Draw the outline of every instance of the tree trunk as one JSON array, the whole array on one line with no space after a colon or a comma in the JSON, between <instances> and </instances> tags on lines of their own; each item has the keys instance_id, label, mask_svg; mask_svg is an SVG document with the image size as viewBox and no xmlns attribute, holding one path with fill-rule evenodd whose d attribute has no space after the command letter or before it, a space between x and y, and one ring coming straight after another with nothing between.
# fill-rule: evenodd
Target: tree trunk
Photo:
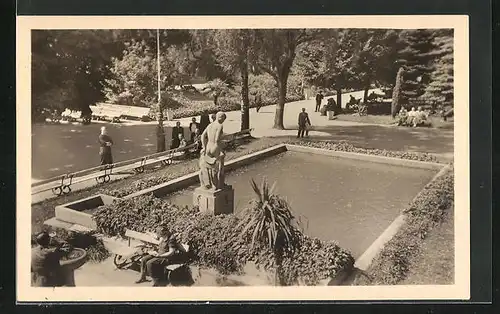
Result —
<instances>
[{"instance_id":1,"label":"tree trunk","mask_svg":"<svg viewBox=\"0 0 500 314\"><path fill-rule=\"evenodd\" d=\"M365 82L365 87L363 97L363 102L366 106L368 102L368 94L370 86L369 80L368 82Z\"/></svg>"},{"instance_id":2,"label":"tree trunk","mask_svg":"<svg viewBox=\"0 0 500 314\"><path fill-rule=\"evenodd\" d=\"M241 79L242 77L241 87L241 96L242 100L241 109L241 131L246 130L250 128L249 113L250 102L249 99L249 91L248 80L249 82L248 69L246 64L240 69L241 73Z\"/></svg>"},{"instance_id":3,"label":"tree trunk","mask_svg":"<svg viewBox=\"0 0 500 314\"><path fill-rule=\"evenodd\" d=\"M342 109L342 90L341 88L337 88L336 90L337 96L336 94L337 101L336 99L337 104L337 108L336 109L337 113L340 113Z\"/></svg>"},{"instance_id":4,"label":"tree trunk","mask_svg":"<svg viewBox=\"0 0 500 314\"><path fill-rule=\"evenodd\" d=\"M276 106L276 110L274 124L273 128L282 130L284 129L284 125L283 121L284 117L284 106L286 101L287 83L287 79L285 78L286 79L281 78L278 82L279 94L278 104Z\"/></svg>"}]
</instances>

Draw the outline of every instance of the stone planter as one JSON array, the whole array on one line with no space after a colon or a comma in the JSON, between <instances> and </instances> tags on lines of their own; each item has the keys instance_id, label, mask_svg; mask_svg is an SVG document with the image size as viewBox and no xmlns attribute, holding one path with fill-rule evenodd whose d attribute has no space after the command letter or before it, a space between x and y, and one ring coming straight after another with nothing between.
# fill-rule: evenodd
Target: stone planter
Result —
<instances>
[{"instance_id":1,"label":"stone planter","mask_svg":"<svg viewBox=\"0 0 500 314\"><path fill-rule=\"evenodd\" d=\"M106 195L99 194L86 198L82 199L69 203L61 205L55 207L55 218L61 221L80 225L88 228L94 230L97 228L96 224L92 217L92 211L99 207L105 205L110 204L118 198Z\"/></svg>"},{"instance_id":2,"label":"stone planter","mask_svg":"<svg viewBox=\"0 0 500 314\"><path fill-rule=\"evenodd\" d=\"M79 253L79 255L72 259L65 260L61 260L60 263L62 267L62 274L63 278L62 279L63 286L75 287L74 271L84 265L88 258L87 253L85 250L78 248L73 248L72 252L75 251Z\"/></svg>"}]
</instances>

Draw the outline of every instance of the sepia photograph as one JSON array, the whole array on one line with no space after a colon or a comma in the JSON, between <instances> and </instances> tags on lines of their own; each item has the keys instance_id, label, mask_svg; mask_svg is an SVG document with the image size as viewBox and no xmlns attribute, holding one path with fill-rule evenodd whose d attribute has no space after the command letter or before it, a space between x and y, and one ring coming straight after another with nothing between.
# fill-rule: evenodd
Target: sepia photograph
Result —
<instances>
[{"instance_id":1,"label":"sepia photograph","mask_svg":"<svg viewBox=\"0 0 500 314\"><path fill-rule=\"evenodd\" d=\"M465 16L284 17L18 17L18 151L18 206L17 211L18 297L24 301L189 300L252 300L333 299L353 300L469 298L468 115L468 34Z\"/></svg>"}]
</instances>

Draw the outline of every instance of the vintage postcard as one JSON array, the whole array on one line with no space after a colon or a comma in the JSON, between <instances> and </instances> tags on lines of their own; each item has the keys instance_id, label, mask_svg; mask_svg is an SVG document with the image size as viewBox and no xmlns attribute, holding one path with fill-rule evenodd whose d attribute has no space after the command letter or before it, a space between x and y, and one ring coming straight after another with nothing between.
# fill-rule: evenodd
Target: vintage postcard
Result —
<instances>
[{"instance_id":1,"label":"vintage postcard","mask_svg":"<svg viewBox=\"0 0 500 314\"><path fill-rule=\"evenodd\" d=\"M465 300L470 298L469 227L469 66L468 17L464 15L404 16L18 16L17 24L17 299L24 302L67 301L221 301L338 300Z\"/></svg>"}]
</instances>

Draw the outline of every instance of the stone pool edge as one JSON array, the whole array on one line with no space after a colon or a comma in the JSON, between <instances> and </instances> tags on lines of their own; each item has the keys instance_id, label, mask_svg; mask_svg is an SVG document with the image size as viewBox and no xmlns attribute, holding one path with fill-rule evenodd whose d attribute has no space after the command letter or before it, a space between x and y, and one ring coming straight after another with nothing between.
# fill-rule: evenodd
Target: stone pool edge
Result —
<instances>
[{"instance_id":1,"label":"stone pool edge","mask_svg":"<svg viewBox=\"0 0 500 314\"><path fill-rule=\"evenodd\" d=\"M405 221L406 214L402 213L393 221L356 261L354 265L358 270L367 271L374 259L380 252L385 246L395 235L403 225ZM450 169L450 165L441 165L441 169L427 184L433 182L442 176ZM422 189L412 200L412 202L420 196L424 189Z\"/></svg>"}]
</instances>

